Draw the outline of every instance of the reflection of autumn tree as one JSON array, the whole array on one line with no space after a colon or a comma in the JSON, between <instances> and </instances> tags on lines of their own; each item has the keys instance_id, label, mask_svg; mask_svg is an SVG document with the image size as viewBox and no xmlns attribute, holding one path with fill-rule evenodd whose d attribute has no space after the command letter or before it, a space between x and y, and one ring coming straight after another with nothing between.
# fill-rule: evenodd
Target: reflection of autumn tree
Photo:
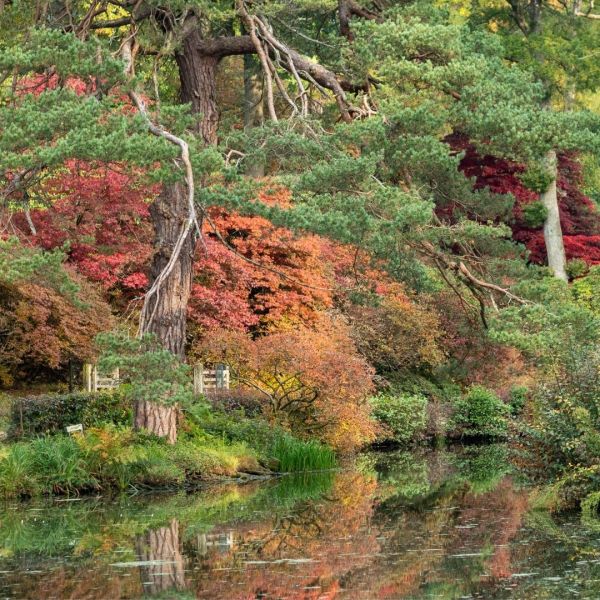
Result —
<instances>
[{"instance_id":1,"label":"reflection of autumn tree","mask_svg":"<svg viewBox=\"0 0 600 600\"><path fill-rule=\"evenodd\" d=\"M343 472L338 475L328 496L316 502L302 502L287 514L264 521L244 524L237 528L235 546L230 554L212 553L199 576L196 592L198 598L213 598L220 597L234 599L257 598L262 594L267 597L310 600L318 598L334 599L342 587L340 583L352 570L366 566L378 551L377 531L369 528L376 482L373 478L350 472ZM214 568L223 569L224 576L217 583L211 573Z\"/></svg>"},{"instance_id":2,"label":"reflection of autumn tree","mask_svg":"<svg viewBox=\"0 0 600 600\"><path fill-rule=\"evenodd\" d=\"M145 592L150 595L157 595L170 590L183 590L186 586L184 560L180 550L179 523L175 518L167 526L149 530L143 534L136 537L135 544L139 562L146 563L140 566L141 581Z\"/></svg>"}]
</instances>

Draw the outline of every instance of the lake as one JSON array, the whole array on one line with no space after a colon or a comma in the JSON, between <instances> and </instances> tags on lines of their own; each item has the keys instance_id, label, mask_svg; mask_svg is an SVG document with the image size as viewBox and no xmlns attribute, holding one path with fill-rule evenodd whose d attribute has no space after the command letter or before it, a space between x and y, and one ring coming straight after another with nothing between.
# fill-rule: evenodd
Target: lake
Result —
<instances>
[{"instance_id":1,"label":"lake","mask_svg":"<svg viewBox=\"0 0 600 600\"><path fill-rule=\"evenodd\" d=\"M545 514L527 511L528 487L511 472L506 448L500 445L443 450L367 453L341 471L290 476L253 483L214 486L192 493L129 496L111 500L100 498L0 504L0 598L63 599L126 599L148 597L167 599L300 599L304 600L426 598L600 598L600 529L581 525L578 514L553 520Z\"/></svg>"}]
</instances>

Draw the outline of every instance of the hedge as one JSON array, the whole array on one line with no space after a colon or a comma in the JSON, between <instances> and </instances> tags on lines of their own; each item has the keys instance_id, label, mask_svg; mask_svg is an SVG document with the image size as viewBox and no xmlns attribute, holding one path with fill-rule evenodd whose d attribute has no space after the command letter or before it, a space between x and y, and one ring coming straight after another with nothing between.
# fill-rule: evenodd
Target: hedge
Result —
<instances>
[{"instance_id":1,"label":"hedge","mask_svg":"<svg viewBox=\"0 0 600 600\"><path fill-rule=\"evenodd\" d=\"M46 394L16 398L12 401L8 437L13 439L51 433L64 432L67 426L81 423L85 428L109 423L118 424L129 424L131 420L131 409L121 393L115 390L110 392L92 393Z\"/></svg>"}]
</instances>

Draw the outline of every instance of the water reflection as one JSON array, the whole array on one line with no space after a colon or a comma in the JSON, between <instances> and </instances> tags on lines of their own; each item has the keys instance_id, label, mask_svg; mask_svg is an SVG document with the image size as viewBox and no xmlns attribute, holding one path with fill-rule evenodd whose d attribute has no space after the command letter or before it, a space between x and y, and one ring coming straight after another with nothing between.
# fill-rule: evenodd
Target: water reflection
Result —
<instances>
[{"instance_id":1,"label":"water reflection","mask_svg":"<svg viewBox=\"0 0 600 600\"><path fill-rule=\"evenodd\" d=\"M153 597L157 598L290 599L450 598L469 597L570 598L576 593L593 593L584 577L599 575L600 551L592 542L598 534L579 527L574 539L571 524L551 521L527 513L527 492L510 475L505 448L499 446L453 451L377 454L362 457L353 468L339 472L290 477L267 483L215 488L192 495L158 496L107 502L102 499L6 506L0 513L0 596L9 598L90 599ZM572 558L584 549L588 553L580 565Z\"/></svg>"}]
</instances>

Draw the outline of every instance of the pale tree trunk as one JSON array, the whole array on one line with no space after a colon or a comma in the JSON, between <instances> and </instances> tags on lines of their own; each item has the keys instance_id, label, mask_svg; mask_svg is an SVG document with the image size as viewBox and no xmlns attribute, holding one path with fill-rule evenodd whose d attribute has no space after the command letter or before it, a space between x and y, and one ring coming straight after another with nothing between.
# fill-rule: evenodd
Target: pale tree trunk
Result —
<instances>
[{"instance_id":1,"label":"pale tree trunk","mask_svg":"<svg viewBox=\"0 0 600 600\"><path fill-rule=\"evenodd\" d=\"M566 261L557 195L557 157L555 151L549 151L545 158L545 161L548 171L552 176L552 182L546 191L540 195L540 200L548 212L546 218L544 225L544 237L547 254L548 265L555 276L560 279L568 282L568 277L566 271Z\"/></svg>"},{"instance_id":2,"label":"pale tree trunk","mask_svg":"<svg viewBox=\"0 0 600 600\"><path fill-rule=\"evenodd\" d=\"M174 518L169 525L161 528L148 531L136 537L136 549L138 560L149 564L140 567L141 580L145 594L152 595L159 595L172 590L182 591L187 587L185 577L185 566L183 557L180 550L179 523Z\"/></svg>"},{"instance_id":3,"label":"pale tree trunk","mask_svg":"<svg viewBox=\"0 0 600 600\"><path fill-rule=\"evenodd\" d=\"M258 62L253 55L247 54L243 56L244 64L244 129L246 130L263 125L264 121L263 86L262 77L262 71ZM246 174L251 177L259 178L264 176L264 164L259 161L255 160L246 167Z\"/></svg>"}]
</instances>

